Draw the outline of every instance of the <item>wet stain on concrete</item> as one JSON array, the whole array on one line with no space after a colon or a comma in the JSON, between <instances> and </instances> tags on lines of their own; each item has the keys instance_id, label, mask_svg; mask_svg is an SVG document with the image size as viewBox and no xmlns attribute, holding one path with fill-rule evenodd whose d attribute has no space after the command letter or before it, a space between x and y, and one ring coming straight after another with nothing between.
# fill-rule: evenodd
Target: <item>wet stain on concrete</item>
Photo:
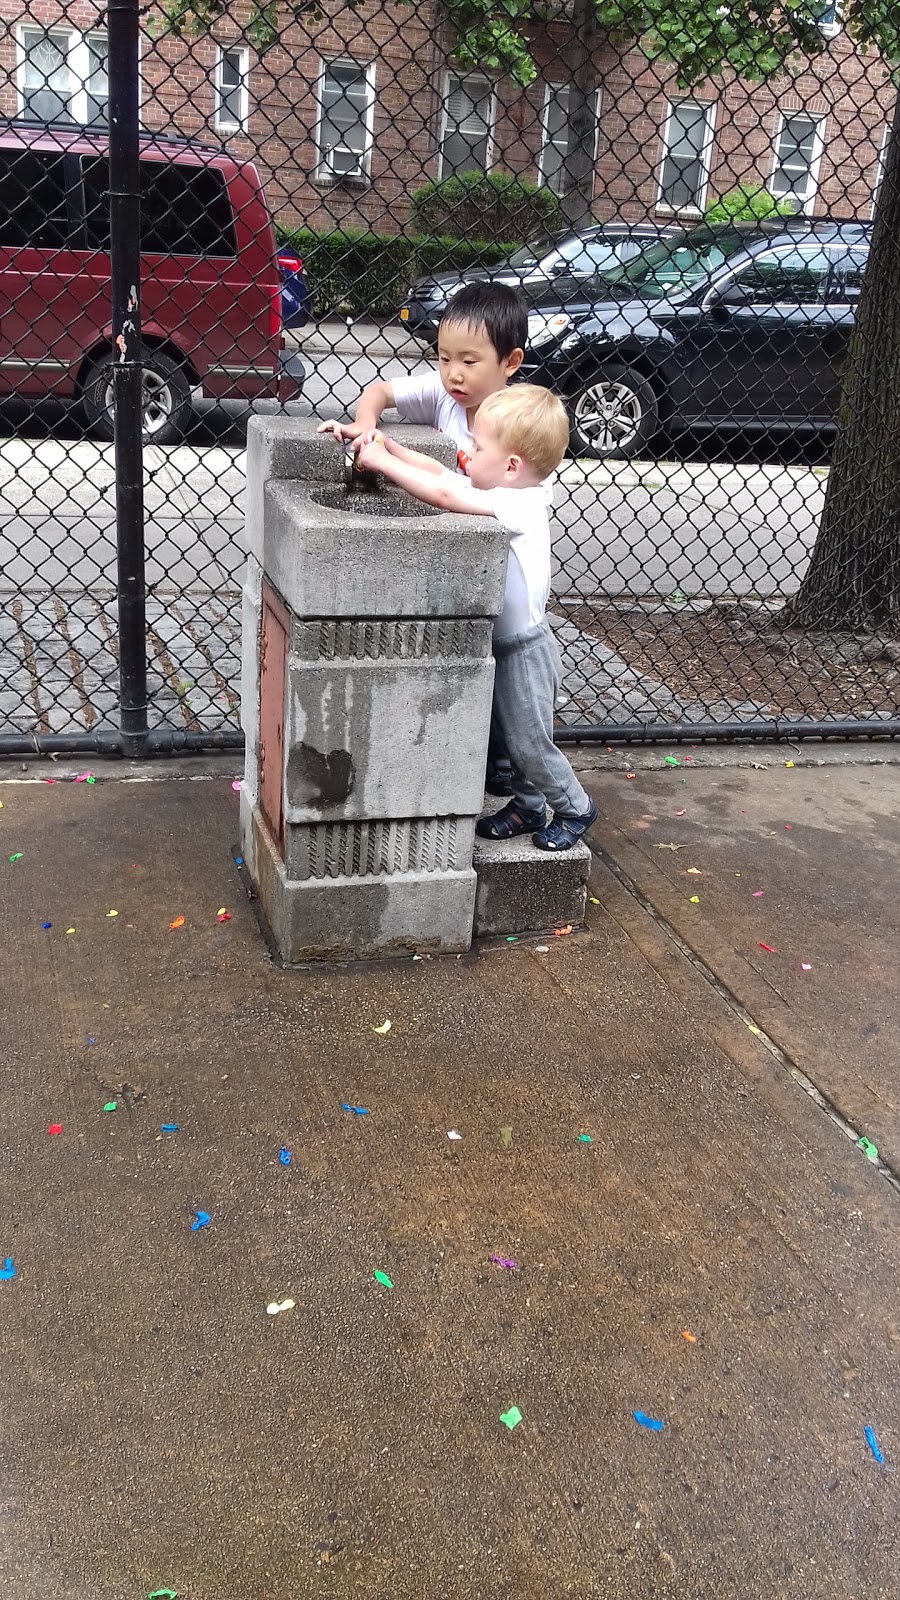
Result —
<instances>
[{"instance_id":1,"label":"wet stain on concrete","mask_svg":"<svg viewBox=\"0 0 900 1600\"><path fill-rule=\"evenodd\" d=\"M326 753L309 744L299 743L290 752L287 767L287 794L293 803L324 809L343 804L352 792L355 776L354 764L349 751L336 749Z\"/></svg>"}]
</instances>

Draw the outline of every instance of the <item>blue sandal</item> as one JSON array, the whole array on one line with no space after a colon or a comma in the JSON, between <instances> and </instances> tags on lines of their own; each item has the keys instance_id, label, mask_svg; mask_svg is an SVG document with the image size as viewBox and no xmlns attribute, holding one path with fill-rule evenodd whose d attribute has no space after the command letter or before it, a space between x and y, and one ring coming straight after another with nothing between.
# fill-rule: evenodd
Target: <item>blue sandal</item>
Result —
<instances>
[{"instance_id":1,"label":"blue sandal","mask_svg":"<svg viewBox=\"0 0 900 1600\"><path fill-rule=\"evenodd\" d=\"M560 853L567 850L577 843L598 818L598 810L596 804L591 800L588 812L581 815L574 815L557 812L549 824L534 833L533 842L536 847L544 851Z\"/></svg>"},{"instance_id":2,"label":"blue sandal","mask_svg":"<svg viewBox=\"0 0 900 1600\"><path fill-rule=\"evenodd\" d=\"M534 834L537 830L542 828L545 821L545 812L519 807L514 799L493 815L482 817L476 822L475 831L479 837L497 840L506 840L525 834Z\"/></svg>"}]
</instances>

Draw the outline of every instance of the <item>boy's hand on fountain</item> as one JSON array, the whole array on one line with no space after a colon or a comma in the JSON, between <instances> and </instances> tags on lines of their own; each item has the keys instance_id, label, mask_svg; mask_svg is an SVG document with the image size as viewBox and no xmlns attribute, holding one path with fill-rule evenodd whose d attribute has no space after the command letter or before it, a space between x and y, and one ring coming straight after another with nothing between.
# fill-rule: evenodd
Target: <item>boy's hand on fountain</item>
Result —
<instances>
[{"instance_id":1,"label":"boy's hand on fountain","mask_svg":"<svg viewBox=\"0 0 900 1600\"><path fill-rule=\"evenodd\" d=\"M357 423L344 423L331 419L321 423L317 429L318 434L333 436L339 442L352 442L362 435L365 430Z\"/></svg>"},{"instance_id":2,"label":"boy's hand on fountain","mask_svg":"<svg viewBox=\"0 0 900 1600\"><path fill-rule=\"evenodd\" d=\"M383 436L376 430L371 430L356 443L357 457L360 465L367 470L384 471L385 462L389 459L389 453L386 448Z\"/></svg>"}]
</instances>

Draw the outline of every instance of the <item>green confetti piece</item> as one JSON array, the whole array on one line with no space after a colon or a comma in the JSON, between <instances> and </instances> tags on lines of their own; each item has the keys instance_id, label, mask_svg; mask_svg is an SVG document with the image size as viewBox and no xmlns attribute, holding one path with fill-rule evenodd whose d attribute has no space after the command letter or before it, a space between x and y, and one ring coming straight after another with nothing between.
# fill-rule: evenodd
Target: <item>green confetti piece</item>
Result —
<instances>
[{"instance_id":1,"label":"green confetti piece","mask_svg":"<svg viewBox=\"0 0 900 1600\"><path fill-rule=\"evenodd\" d=\"M168 1588L162 1588L148 1593L147 1600L177 1600L177 1592Z\"/></svg>"},{"instance_id":2,"label":"green confetti piece","mask_svg":"<svg viewBox=\"0 0 900 1600\"><path fill-rule=\"evenodd\" d=\"M378 1282L387 1288L391 1289L394 1287L392 1282L388 1276L383 1272L375 1268L373 1275Z\"/></svg>"},{"instance_id":3,"label":"green confetti piece","mask_svg":"<svg viewBox=\"0 0 900 1600\"><path fill-rule=\"evenodd\" d=\"M23 858L24 852L17 852L10 855L8 859L10 863L14 863Z\"/></svg>"},{"instance_id":4,"label":"green confetti piece","mask_svg":"<svg viewBox=\"0 0 900 1600\"><path fill-rule=\"evenodd\" d=\"M522 1414L517 1406L513 1405L508 1411L500 1414L500 1420L511 1432L523 1419Z\"/></svg>"},{"instance_id":5,"label":"green confetti piece","mask_svg":"<svg viewBox=\"0 0 900 1600\"><path fill-rule=\"evenodd\" d=\"M591 1136L587 1134L581 1133L578 1137L579 1142L587 1143L591 1143Z\"/></svg>"},{"instance_id":6,"label":"green confetti piece","mask_svg":"<svg viewBox=\"0 0 900 1600\"><path fill-rule=\"evenodd\" d=\"M513 1130L512 1126L505 1126L500 1128L500 1135L501 1143L504 1148L511 1148L512 1144Z\"/></svg>"},{"instance_id":7,"label":"green confetti piece","mask_svg":"<svg viewBox=\"0 0 900 1600\"><path fill-rule=\"evenodd\" d=\"M506 936L506 942L518 942L517 936Z\"/></svg>"},{"instance_id":8,"label":"green confetti piece","mask_svg":"<svg viewBox=\"0 0 900 1600\"><path fill-rule=\"evenodd\" d=\"M112 1100L105 1103L101 1109L105 1112L112 1112L116 1110L117 1106L116 1100Z\"/></svg>"},{"instance_id":9,"label":"green confetti piece","mask_svg":"<svg viewBox=\"0 0 900 1600\"><path fill-rule=\"evenodd\" d=\"M663 759L666 765L675 767L679 767L681 763L679 759L672 756L669 756Z\"/></svg>"},{"instance_id":10,"label":"green confetti piece","mask_svg":"<svg viewBox=\"0 0 900 1600\"><path fill-rule=\"evenodd\" d=\"M865 1136L861 1136L857 1141L857 1145L871 1162L877 1162L878 1158L878 1151L877 1146L870 1141Z\"/></svg>"}]
</instances>

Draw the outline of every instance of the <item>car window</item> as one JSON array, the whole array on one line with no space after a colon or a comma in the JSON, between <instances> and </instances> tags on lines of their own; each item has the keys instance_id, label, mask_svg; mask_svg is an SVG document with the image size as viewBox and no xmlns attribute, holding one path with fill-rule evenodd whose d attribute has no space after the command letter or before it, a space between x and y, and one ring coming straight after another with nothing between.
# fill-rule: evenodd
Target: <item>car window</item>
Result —
<instances>
[{"instance_id":1,"label":"car window","mask_svg":"<svg viewBox=\"0 0 900 1600\"><path fill-rule=\"evenodd\" d=\"M673 292L693 288L726 262L730 255L746 250L746 234L718 228L715 232L699 229L672 239L656 241L641 251L635 259L606 274L606 286L615 288L617 294L629 293L648 299L660 299Z\"/></svg>"},{"instance_id":2,"label":"car window","mask_svg":"<svg viewBox=\"0 0 900 1600\"><path fill-rule=\"evenodd\" d=\"M746 292L751 304L819 304L824 302L830 264L828 252L824 249L795 247L758 258L738 271L735 280Z\"/></svg>"},{"instance_id":3,"label":"car window","mask_svg":"<svg viewBox=\"0 0 900 1600\"><path fill-rule=\"evenodd\" d=\"M868 251L849 250L838 253L832 251L832 279L828 297L833 301L848 304L855 304L859 298L868 255Z\"/></svg>"},{"instance_id":4,"label":"car window","mask_svg":"<svg viewBox=\"0 0 900 1600\"><path fill-rule=\"evenodd\" d=\"M69 236L65 174L65 159L63 155L17 149L0 151L0 245L14 248L30 246L53 249L66 247Z\"/></svg>"},{"instance_id":5,"label":"car window","mask_svg":"<svg viewBox=\"0 0 900 1600\"><path fill-rule=\"evenodd\" d=\"M224 173L217 169L170 162L141 161L141 245L145 252L199 256L232 256L236 254L234 226ZM109 170L106 158L86 158L83 165L87 243L93 249L109 250Z\"/></svg>"}]
</instances>

